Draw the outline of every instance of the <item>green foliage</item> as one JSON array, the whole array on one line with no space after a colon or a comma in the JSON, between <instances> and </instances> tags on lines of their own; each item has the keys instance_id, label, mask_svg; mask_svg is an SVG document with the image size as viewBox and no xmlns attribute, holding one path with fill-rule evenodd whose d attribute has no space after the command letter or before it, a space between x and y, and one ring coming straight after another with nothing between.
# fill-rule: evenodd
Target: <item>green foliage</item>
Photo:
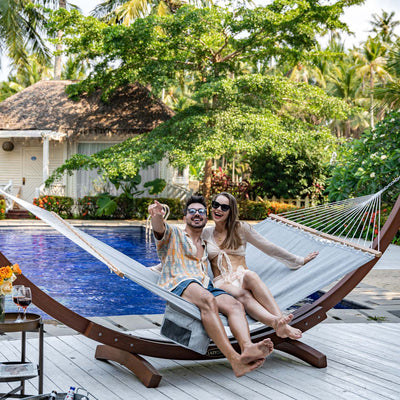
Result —
<instances>
[{"instance_id":1,"label":"green foliage","mask_svg":"<svg viewBox=\"0 0 400 400\"><path fill-rule=\"evenodd\" d=\"M46 184L65 173L82 168L99 169L105 178L113 182L129 181L137 176L140 170L156 163L166 156L174 167L181 168L191 165L198 165L208 159L224 155L228 157L236 153L254 155L261 149L284 138L298 136L302 138L309 132L324 137L326 130L317 125L326 125L337 118L342 119L349 113L349 107L339 99L327 96L321 89L302 83L293 82L281 76L271 77L256 74L240 75L239 63L270 60L296 62L313 54L320 54L316 35L328 29L347 29L339 18L348 2L339 1L326 7L320 0L285 1L275 0L272 4L254 9L243 7L233 11L219 7L197 9L191 6L183 6L174 14L163 17L151 16L139 19L129 26L108 26L90 18L85 18L73 11L60 10L55 13L50 24L53 33L63 30L65 51L76 60L87 60L93 68L93 73L84 81L67 87L71 96L76 97L83 93L89 93L100 87L105 102L115 88L136 81L150 84L156 95L163 89L181 85L181 76L190 76L195 92L193 98L197 103L186 108L151 132L128 140L89 157L76 154L55 172ZM357 4L362 0L351 0L350 4Z\"/></svg>"},{"instance_id":2,"label":"green foliage","mask_svg":"<svg viewBox=\"0 0 400 400\"><path fill-rule=\"evenodd\" d=\"M88 219L138 219L142 220L147 218L148 214L148 206L154 202L154 198L141 197L129 198L123 194L119 196L103 195L105 194L97 196L86 196L78 200L79 218ZM183 205L179 199L163 198L156 198L160 203L167 204L170 208L170 214L169 219L182 219Z\"/></svg>"},{"instance_id":3,"label":"green foliage","mask_svg":"<svg viewBox=\"0 0 400 400\"><path fill-rule=\"evenodd\" d=\"M400 112L392 112L372 130L366 130L359 140L355 140L346 143L341 147L337 157L337 162L332 171L332 176L327 187L330 201L335 201L375 193L393 180L399 176L400 154ZM399 192L399 182L388 190L384 195L384 200L389 203L393 204L397 197Z\"/></svg>"},{"instance_id":4,"label":"green foliage","mask_svg":"<svg viewBox=\"0 0 400 400\"><path fill-rule=\"evenodd\" d=\"M240 220L262 220L268 217L269 214L277 214L296 209L297 207L292 205L283 203L275 202L262 201L242 200L238 200L239 216Z\"/></svg>"},{"instance_id":5,"label":"green foliage","mask_svg":"<svg viewBox=\"0 0 400 400\"><path fill-rule=\"evenodd\" d=\"M277 61L290 60L294 63L319 51L317 36L329 30L347 30L347 26L339 20L344 7L350 4L360 4L364 0L338 1L331 5L320 5L325 2L318 0L295 0L287 1L275 0L271 5L255 8L243 7L233 10L215 6L200 9L187 5L182 6L173 14L164 17L150 16L138 19L130 26L116 25L108 26L92 17L85 18L74 10L68 11L61 9L54 13L49 26L52 35L61 30L65 32L62 40L67 54L76 56L82 60L88 60L94 68L94 72L86 79L77 85L68 87L70 94L75 96L81 93L90 92L99 87L104 88L103 98L107 99L114 89L129 82L151 83L154 92L159 93L161 89L179 85L179 75L184 72L190 72L195 83L199 85L216 77L226 77L233 72L238 72L239 63L248 62L255 63L273 59Z\"/></svg>"},{"instance_id":6,"label":"green foliage","mask_svg":"<svg viewBox=\"0 0 400 400\"><path fill-rule=\"evenodd\" d=\"M146 182L143 186L146 188L149 188L149 194L152 195L158 194L162 192L165 189L166 185L167 184L165 180L160 178L154 179L156 180Z\"/></svg>"},{"instance_id":7,"label":"green foliage","mask_svg":"<svg viewBox=\"0 0 400 400\"><path fill-rule=\"evenodd\" d=\"M85 196L77 200L79 212L78 218L87 219L132 219L133 203L132 199L122 194L119 196L113 196L106 194L102 194L97 196Z\"/></svg>"},{"instance_id":8,"label":"green foliage","mask_svg":"<svg viewBox=\"0 0 400 400\"><path fill-rule=\"evenodd\" d=\"M109 196L108 194L103 194L99 195L96 201L97 208L96 212L96 216L110 216L114 214L118 207L117 201Z\"/></svg>"},{"instance_id":9,"label":"green foliage","mask_svg":"<svg viewBox=\"0 0 400 400\"><path fill-rule=\"evenodd\" d=\"M33 204L48 211L54 212L63 218L73 218L73 212L72 210L74 205L74 201L71 197L61 196L53 196L48 195L42 196L33 199Z\"/></svg>"},{"instance_id":10,"label":"green foliage","mask_svg":"<svg viewBox=\"0 0 400 400\"><path fill-rule=\"evenodd\" d=\"M5 219L6 202L4 199L0 199L0 220Z\"/></svg>"},{"instance_id":11,"label":"green foliage","mask_svg":"<svg viewBox=\"0 0 400 400\"><path fill-rule=\"evenodd\" d=\"M316 132L309 130L298 131L280 133L264 144L255 155L250 158L250 163L252 167L252 178L260 183L265 195L288 198L308 196L313 199L320 199L327 179L329 175L329 162L336 146L335 140L327 130Z\"/></svg>"},{"instance_id":12,"label":"green foliage","mask_svg":"<svg viewBox=\"0 0 400 400\"><path fill-rule=\"evenodd\" d=\"M133 209L132 218L137 219L147 219L148 215L148 206L154 202L154 198L149 198L144 197L138 198L133 199ZM169 198L157 198L156 200L163 204L169 205L170 211L169 219L182 219L183 215L183 203L179 199Z\"/></svg>"},{"instance_id":13,"label":"green foliage","mask_svg":"<svg viewBox=\"0 0 400 400\"><path fill-rule=\"evenodd\" d=\"M66 172L71 173L74 169L85 168L100 168L105 177L113 182L132 179L136 177L140 169L153 165L167 155L172 165L181 168L202 163L207 159L226 154L243 153L254 155L262 148L269 145L275 147L279 146L282 140L293 140L297 143L306 140L310 153L323 144L328 146L328 131L312 122L316 120L323 122L349 111L346 104L337 99L326 96L320 89L302 84L291 82L284 78L251 75L234 79L222 79L203 85L201 95L208 91L210 96L221 98L210 108L206 103L189 107L148 133L127 140L91 156L75 155L68 160L47 180L46 185Z\"/></svg>"}]
</instances>

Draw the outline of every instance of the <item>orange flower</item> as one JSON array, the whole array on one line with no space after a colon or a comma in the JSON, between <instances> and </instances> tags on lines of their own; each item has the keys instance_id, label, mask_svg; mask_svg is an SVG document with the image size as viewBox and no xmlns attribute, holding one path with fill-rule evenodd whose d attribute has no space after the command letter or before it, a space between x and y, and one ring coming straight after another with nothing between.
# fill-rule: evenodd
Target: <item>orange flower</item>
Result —
<instances>
[{"instance_id":1,"label":"orange flower","mask_svg":"<svg viewBox=\"0 0 400 400\"><path fill-rule=\"evenodd\" d=\"M20 270L19 263L18 265L17 263L13 265L12 268L13 272L18 275L22 273L21 268Z\"/></svg>"}]
</instances>

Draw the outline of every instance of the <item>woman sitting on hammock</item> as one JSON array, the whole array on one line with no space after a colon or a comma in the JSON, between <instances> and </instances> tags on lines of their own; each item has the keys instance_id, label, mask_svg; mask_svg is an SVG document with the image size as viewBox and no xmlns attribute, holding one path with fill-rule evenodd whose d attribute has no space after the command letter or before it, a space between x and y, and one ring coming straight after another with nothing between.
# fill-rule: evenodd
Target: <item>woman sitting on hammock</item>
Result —
<instances>
[{"instance_id":1,"label":"woman sitting on hammock","mask_svg":"<svg viewBox=\"0 0 400 400\"><path fill-rule=\"evenodd\" d=\"M215 287L220 288L231 294L242 303L250 316L275 330L278 336L284 338L298 339L303 335L300 330L290 326L293 315L284 316L270 291L260 278L256 272L251 271L247 268L245 259L246 243L250 243L268 255L287 265L291 269L297 269L317 256L319 252L312 252L304 258L293 254L265 239L248 224L238 220L238 209L235 197L228 193L222 192L214 197L212 204L212 217L215 223L215 227L204 228L202 237L206 241L208 254L214 276L213 283Z\"/></svg>"}]
</instances>

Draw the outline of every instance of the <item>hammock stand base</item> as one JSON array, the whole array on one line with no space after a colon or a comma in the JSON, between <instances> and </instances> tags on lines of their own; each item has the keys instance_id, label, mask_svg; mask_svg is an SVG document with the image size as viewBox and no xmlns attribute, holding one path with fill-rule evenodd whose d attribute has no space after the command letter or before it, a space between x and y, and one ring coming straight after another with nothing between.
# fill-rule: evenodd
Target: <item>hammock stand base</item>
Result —
<instances>
[{"instance_id":1,"label":"hammock stand base","mask_svg":"<svg viewBox=\"0 0 400 400\"><path fill-rule=\"evenodd\" d=\"M160 340L152 340L122 333L93 322L64 306L43 291L23 275L19 275L15 283L31 287L34 304L49 315L67 326L105 346L98 346L96 353L96 359L115 361L130 369L146 387L157 387L161 380L161 376L155 368L141 356L182 360L199 360L220 359L225 357L212 342L205 356L173 343ZM379 258L374 258L356 270L346 275L331 289L320 298L312 303L299 308L294 314L292 325L304 332L318 324L327 318L327 312L338 303L354 289L374 266ZM269 337L274 343L275 348L292 355L318 368L323 368L327 366L326 356L317 350L299 341L279 338L271 328L263 327L251 332L252 341L257 342ZM379 242L379 248L383 254L400 228L400 195L386 223L382 229ZM0 251L0 267L12 264ZM233 338L231 342L234 349L239 350L238 343ZM372 246L373 250L378 248L378 242L376 239Z\"/></svg>"}]
</instances>

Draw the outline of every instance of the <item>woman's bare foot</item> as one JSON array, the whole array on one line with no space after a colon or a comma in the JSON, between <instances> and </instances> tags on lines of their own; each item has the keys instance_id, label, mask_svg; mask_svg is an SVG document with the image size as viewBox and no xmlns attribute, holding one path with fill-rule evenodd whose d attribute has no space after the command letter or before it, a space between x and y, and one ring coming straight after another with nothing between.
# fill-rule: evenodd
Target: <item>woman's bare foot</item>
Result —
<instances>
[{"instance_id":1,"label":"woman's bare foot","mask_svg":"<svg viewBox=\"0 0 400 400\"><path fill-rule=\"evenodd\" d=\"M241 354L240 359L244 364L247 364L256 361L254 360L265 359L273 350L273 342L269 339L265 339L257 343L252 343L244 348Z\"/></svg>"},{"instance_id":2,"label":"woman's bare foot","mask_svg":"<svg viewBox=\"0 0 400 400\"><path fill-rule=\"evenodd\" d=\"M277 336L278 336L282 338L299 339L302 337L302 331L289 325L293 317L293 314L289 314L288 316L283 316L279 318L277 318L276 323L271 326L275 329Z\"/></svg>"},{"instance_id":3,"label":"woman's bare foot","mask_svg":"<svg viewBox=\"0 0 400 400\"><path fill-rule=\"evenodd\" d=\"M244 363L242 362L240 358L240 357L236 359L231 361L231 365L234 373L236 377L240 377L260 367L264 364L265 360L266 359L262 359L256 360L250 363Z\"/></svg>"}]
</instances>

